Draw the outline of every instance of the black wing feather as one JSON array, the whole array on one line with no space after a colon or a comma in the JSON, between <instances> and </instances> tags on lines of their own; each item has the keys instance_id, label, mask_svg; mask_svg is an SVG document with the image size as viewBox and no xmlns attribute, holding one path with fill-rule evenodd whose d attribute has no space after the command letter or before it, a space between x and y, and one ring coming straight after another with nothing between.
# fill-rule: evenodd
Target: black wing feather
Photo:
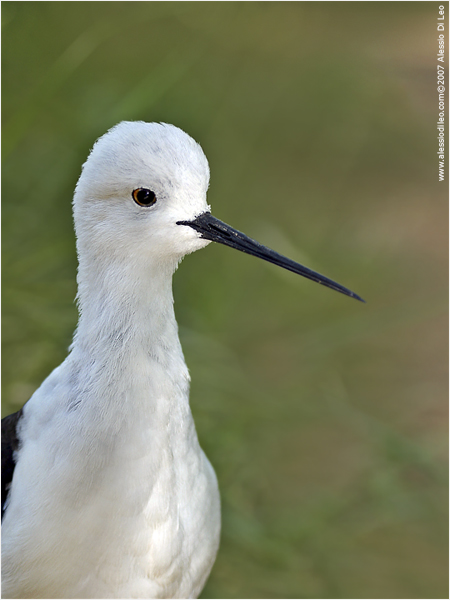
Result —
<instances>
[{"instance_id":1,"label":"black wing feather","mask_svg":"<svg viewBox=\"0 0 450 600\"><path fill-rule=\"evenodd\" d=\"M17 433L17 428L19 421L22 416L23 409L2 419L1 424L1 437L2 481L1 501L2 503L1 516L3 520L5 504L13 476L15 465L14 453L19 448L19 441Z\"/></svg>"}]
</instances>

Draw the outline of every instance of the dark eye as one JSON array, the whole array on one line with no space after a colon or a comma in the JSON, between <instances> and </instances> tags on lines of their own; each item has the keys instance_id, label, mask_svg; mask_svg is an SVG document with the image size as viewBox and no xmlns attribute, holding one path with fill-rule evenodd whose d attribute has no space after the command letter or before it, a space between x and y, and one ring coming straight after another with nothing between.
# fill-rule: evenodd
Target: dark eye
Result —
<instances>
[{"instance_id":1,"label":"dark eye","mask_svg":"<svg viewBox=\"0 0 450 600\"><path fill-rule=\"evenodd\" d=\"M156 197L154 192L148 189L144 188L138 188L133 191L132 194L134 201L139 205L145 207L149 207L156 203Z\"/></svg>"}]
</instances>

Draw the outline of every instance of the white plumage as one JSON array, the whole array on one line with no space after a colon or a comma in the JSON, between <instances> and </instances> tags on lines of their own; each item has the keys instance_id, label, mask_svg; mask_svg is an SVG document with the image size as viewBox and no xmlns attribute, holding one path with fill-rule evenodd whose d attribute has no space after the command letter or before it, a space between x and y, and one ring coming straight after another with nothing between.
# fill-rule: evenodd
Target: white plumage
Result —
<instances>
[{"instance_id":1,"label":"white plumage","mask_svg":"<svg viewBox=\"0 0 450 600\"><path fill-rule=\"evenodd\" d=\"M198 596L212 567L219 543L220 509L218 488L215 473L200 447L189 405L189 376L180 344L173 307L172 275L183 255L208 245L193 229L176 225L176 221L190 219L207 210L208 163L199 145L181 130L169 125L122 122L97 142L85 164L74 195L74 212L79 260L78 282L79 322L68 358L48 377L25 406L19 432L22 439L2 529L3 598L189 598ZM133 189L151 187L158 200L151 209L137 205L130 196Z\"/></svg>"},{"instance_id":2,"label":"white plumage","mask_svg":"<svg viewBox=\"0 0 450 600\"><path fill-rule=\"evenodd\" d=\"M172 276L183 256L216 241L269 261L361 301L353 292L261 245L211 216L206 200L209 177L208 163L199 145L180 129L170 125L124 121L98 140L84 166L74 194L74 215L79 262L78 277L79 322L68 357L44 382L20 412L5 418L2 432L2 490L6 496L2 533L2 594L4 598L193 598L200 593L214 562L219 543L220 523L220 501L215 473L199 445L189 405L189 377L179 340L173 305Z\"/></svg>"}]
</instances>

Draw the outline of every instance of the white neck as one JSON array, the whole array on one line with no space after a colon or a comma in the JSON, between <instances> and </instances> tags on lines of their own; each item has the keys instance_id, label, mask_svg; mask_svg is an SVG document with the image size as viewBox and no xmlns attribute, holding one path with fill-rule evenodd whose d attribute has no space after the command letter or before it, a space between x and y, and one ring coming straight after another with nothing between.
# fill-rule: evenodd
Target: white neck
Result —
<instances>
[{"instance_id":1,"label":"white neck","mask_svg":"<svg viewBox=\"0 0 450 600\"><path fill-rule=\"evenodd\" d=\"M74 343L89 348L91 353L112 348L120 349L132 338L134 342L138 341L151 346L157 345L164 333L168 328L172 331L175 320L173 308L172 277L174 270L174 264L151 265L129 265L125 264L99 265L100 268L85 267L81 261L78 273L78 300L80 316ZM101 343L106 341L106 347Z\"/></svg>"},{"instance_id":2,"label":"white neck","mask_svg":"<svg viewBox=\"0 0 450 600\"><path fill-rule=\"evenodd\" d=\"M182 402L188 410L188 388L189 378L178 336L178 329L173 308L172 275L176 267L176 262L146 263L137 261L133 264L126 263L102 264L91 263L87 265L81 259L78 274L79 288L78 299L80 311L80 318L72 347L71 358L73 376L78 377L76 389L80 392L72 401L78 406L85 402L89 405L84 407L96 421L99 409L118 425L119 421L144 418L158 406L166 417L172 406Z\"/></svg>"}]
</instances>

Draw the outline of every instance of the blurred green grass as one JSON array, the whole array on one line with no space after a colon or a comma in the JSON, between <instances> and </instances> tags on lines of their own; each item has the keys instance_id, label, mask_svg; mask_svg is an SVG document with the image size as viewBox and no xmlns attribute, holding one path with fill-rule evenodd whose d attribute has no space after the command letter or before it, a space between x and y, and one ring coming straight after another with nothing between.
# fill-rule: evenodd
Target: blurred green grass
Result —
<instances>
[{"instance_id":1,"label":"blurred green grass","mask_svg":"<svg viewBox=\"0 0 450 600\"><path fill-rule=\"evenodd\" d=\"M218 474L223 504L223 535L218 558L202 598L448 598L447 593L447 222L446 184L438 184L436 155L435 24L438 3L288 2L3 2L3 379L3 415L19 408L66 353L77 318L74 302L76 261L70 199L83 161L96 138L121 119L163 121L178 125L200 142L209 158L212 176L209 197L215 215L263 242L352 288L369 302L365 306L263 263L220 247L211 247L186 259L174 279L176 308L185 355L192 377L191 402L201 442Z\"/></svg>"}]
</instances>

